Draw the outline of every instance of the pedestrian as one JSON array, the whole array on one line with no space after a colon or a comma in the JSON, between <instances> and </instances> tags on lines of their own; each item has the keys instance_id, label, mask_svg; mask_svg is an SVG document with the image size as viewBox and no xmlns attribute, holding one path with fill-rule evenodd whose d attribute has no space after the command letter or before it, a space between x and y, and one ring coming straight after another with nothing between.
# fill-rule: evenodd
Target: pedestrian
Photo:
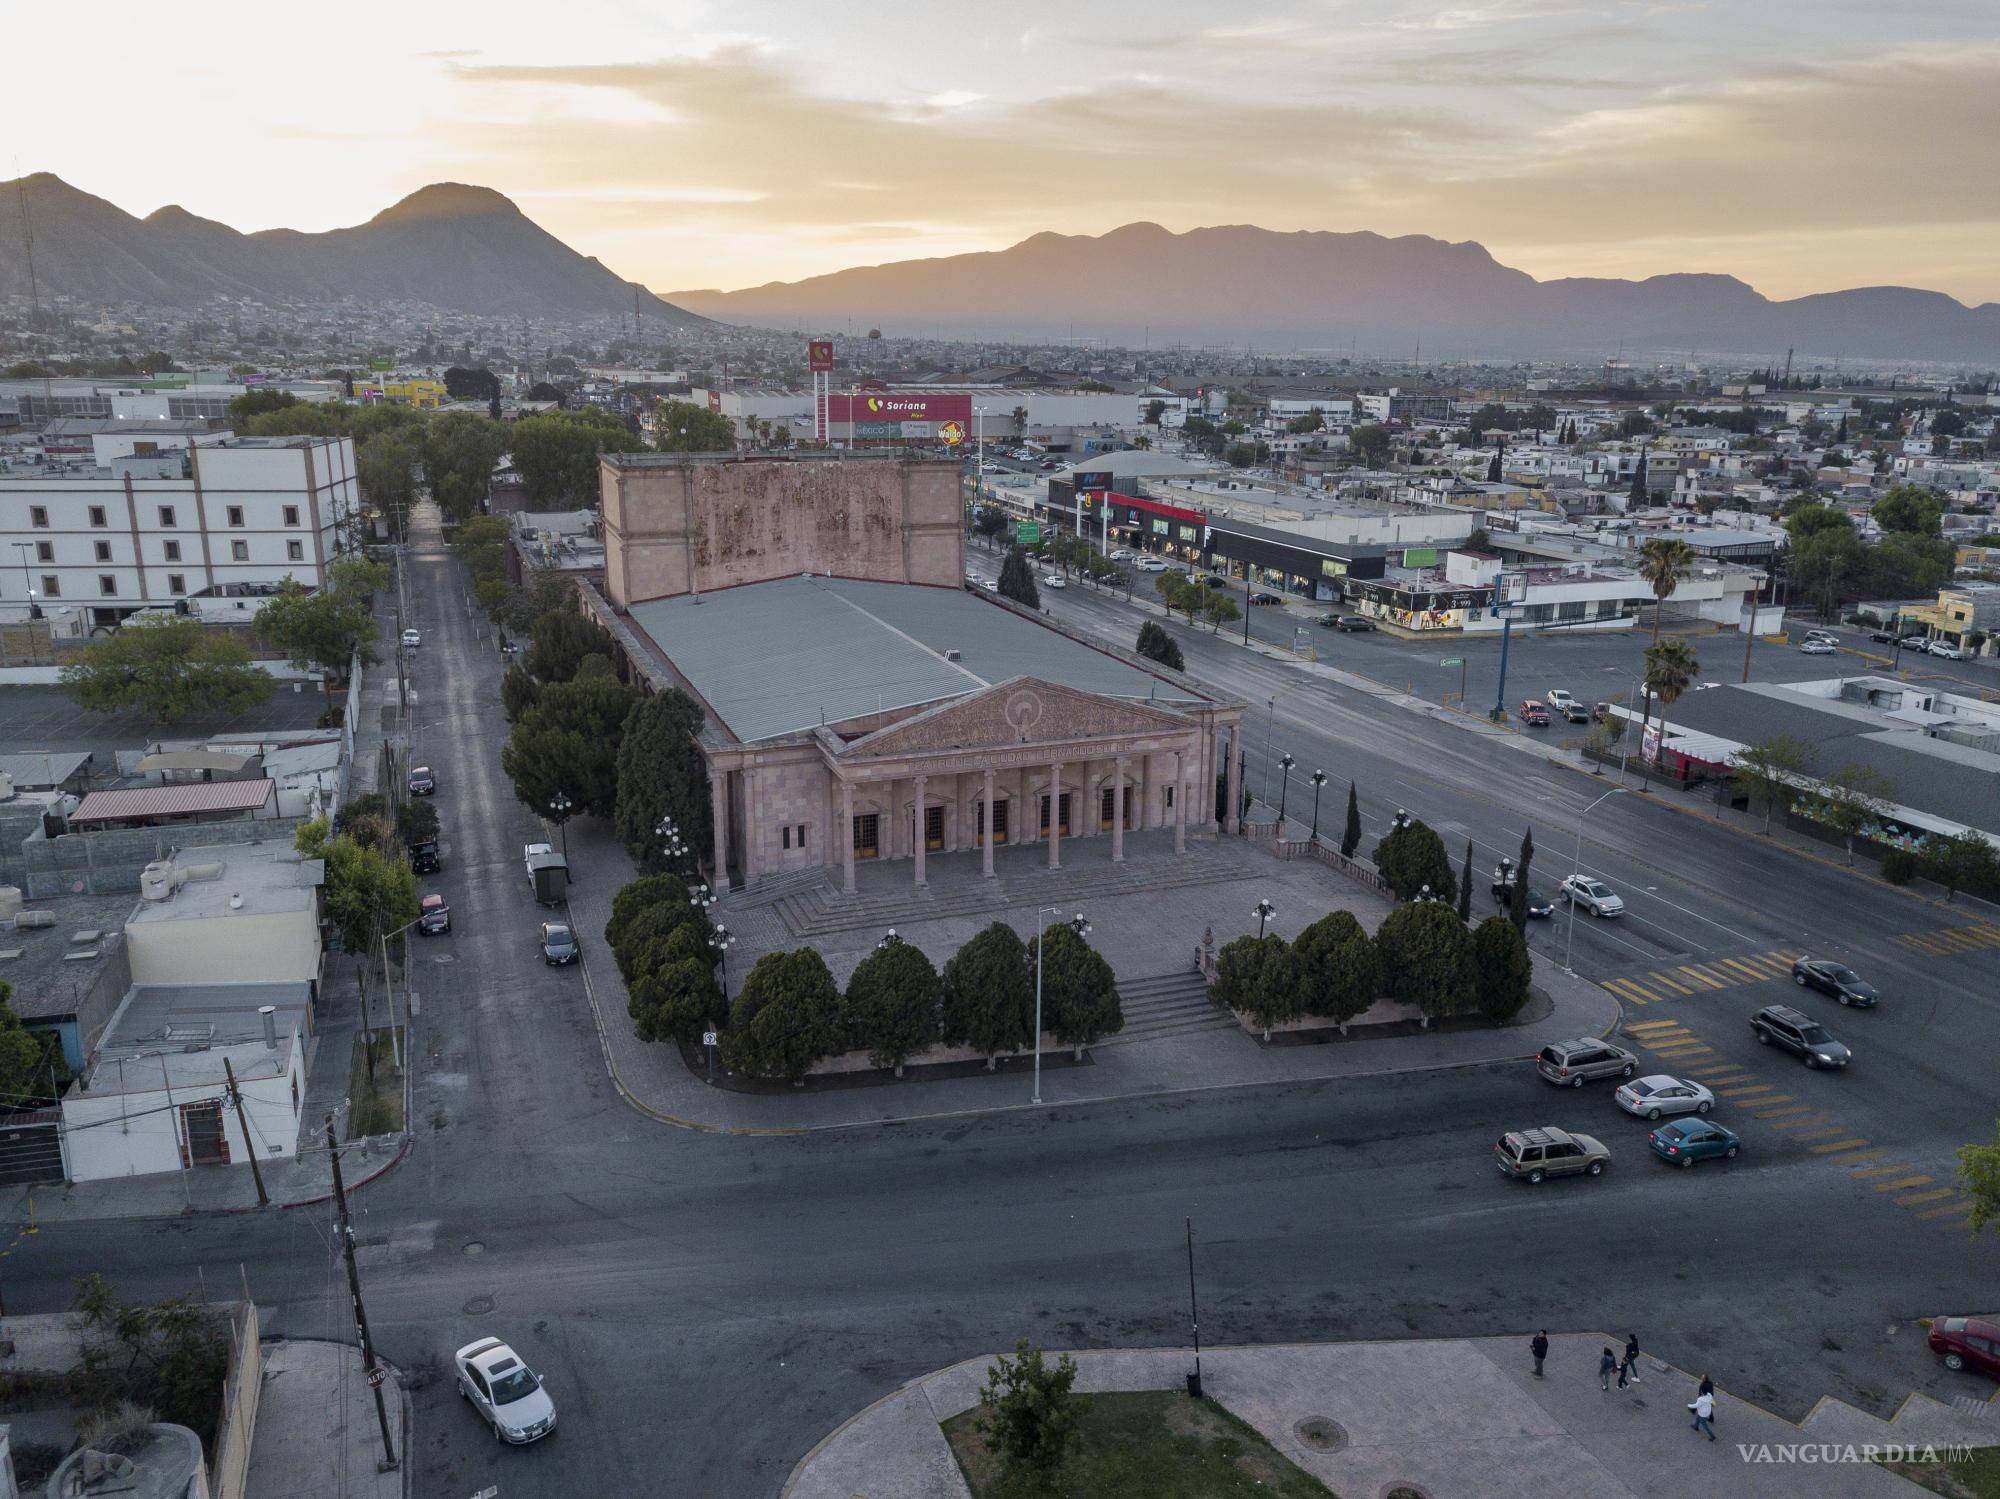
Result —
<instances>
[{"instance_id":1,"label":"pedestrian","mask_svg":"<svg viewBox=\"0 0 2000 1499\"><path fill-rule=\"evenodd\" d=\"M1630 1371L1628 1362L1621 1357L1617 1369L1617 1385L1620 1390L1628 1388Z\"/></svg>"},{"instance_id":2,"label":"pedestrian","mask_svg":"<svg viewBox=\"0 0 2000 1499\"><path fill-rule=\"evenodd\" d=\"M1600 1387L1607 1392L1610 1388L1610 1376L1617 1367L1618 1361L1611 1347L1607 1346L1603 1348L1600 1360Z\"/></svg>"},{"instance_id":3,"label":"pedestrian","mask_svg":"<svg viewBox=\"0 0 2000 1499\"><path fill-rule=\"evenodd\" d=\"M1706 1433L1711 1443L1716 1440L1712 1422L1715 1402L1711 1384L1705 1377L1694 1401L1688 1407L1693 1413L1692 1429Z\"/></svg>"},{"instance_id":4,"label":"pedestrian","mask_svg":"<svg viewBox=\"0 0 2000 1499\"><path fill-rule=\"evenodd\" d=\"M1548 1336L1545 1329L1538 1332L1532 1340L1530 1346L1534 1364L1534 1377L1543 1377L1543 1366L1549 1350Z\"/></svg>"},{"instance_id":5,"label":"pedestrian","mask_svg":"<svg viewBox=\"0 0 2000 1499\"><path fill-rule=\"evenodd\" d=\"M1639 1343L1635 1333L1630 1333L1626 1342L1623 1361L1621 1367L1621 1387L1625 1381L1625 1377L1629 1376L1630 1382L1635 1385L1641 1381L1637 1364L1640 1353Z\"/></svg>"}]
</instances>

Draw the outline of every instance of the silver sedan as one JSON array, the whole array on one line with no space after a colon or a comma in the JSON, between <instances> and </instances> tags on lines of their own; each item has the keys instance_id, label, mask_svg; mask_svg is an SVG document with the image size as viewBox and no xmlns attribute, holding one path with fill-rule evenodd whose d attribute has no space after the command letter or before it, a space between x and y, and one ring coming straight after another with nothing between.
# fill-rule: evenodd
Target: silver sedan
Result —
<instances>
[{"instance_id":1,"label":"silver sedan","mask_svg":"<svg viewBox=\"0 0 2000 1499\"><path fill-rule=\"evenodd\" d=\"M1652 1075L1631 1080L1621 1085L1613 1095L1617 1104L1629 1114L1656 1121L1664 1115L1687 1113L1707 1114L1714 1105L1714 1097L1710 1090L1700 1084L1666 1075Z\"/></svg>"}]
</instances>

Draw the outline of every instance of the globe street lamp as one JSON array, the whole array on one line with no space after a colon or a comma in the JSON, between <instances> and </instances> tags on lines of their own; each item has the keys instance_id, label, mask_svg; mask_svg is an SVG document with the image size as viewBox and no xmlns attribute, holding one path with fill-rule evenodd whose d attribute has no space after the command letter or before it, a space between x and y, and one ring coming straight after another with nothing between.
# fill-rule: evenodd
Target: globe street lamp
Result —
<instances>
[{"instance_id":1,"label":"globe street lamp","mask_svg":"<svg viewBox=\"0 0 2000 1499\"><path fill-rule=\"evenodd\" d=\"M1313 816L1310 838L1316 841L1321 789L1330 777L1324 770L1315 770L1309 779L1314 788Z\"/></svg>"},{"instance_id":2,"label":"globe street lamp","mask_svg":"<svg viewBox=\"0 0 2000 1499\"><path fill-rule=\"evenodd\" d=\"M1282 839L1285 820L1285 809L1288 797L1289 773L1297 762L1291 754L1287 753L1280 758L1279 764L1282 772L1281 791L1281 801L1277 826L1277 836Z\"/></svg>"},{"instance_id":3,"label":"globe street lamp","mask_svg":"<svg viewBox=\"0 0 2000 1499\"><path fill-rule=\"evenodd\" d=\"M1262 898L1252 912L1259 918L1259 941L1264 937L1268 920L1276 914L1276 908L1268 898Z\"/></svg>"},{"instance_id":4,"label":"globe street lamp","mask_svg":"<svg viewBox=\"0 0 2000 1499\"><path fill-rule=\"evenodd\" d=\"M1034 1068L1032 1104L1039 1105L1042 1101L1040 1088L1042 1017L1043 1013L1043 949L1048 916L1060 914L1060 907L1050 907L1038 909L1038 927L1036 951L1036 974L1034 1040ZM1087 937L1092 929L1084 913L1078 911L1067 925L1081 938Z\"/></svg>"},{"instance_id":5,"label":"globe street lamp","mask_svg":"<svg viewBox=\"0 0 2000 1499\"><path fill-rule=\"evenodd\" d=\"M664 817L655 825L655 832L661 841L662 855L671 867L688 854L689 850L682 838L676 824L671 817Z\"/></svg>"},{"instance_id":6,"label":"globe street lamp","mask_svg":"<svg viewBox=\"0 0 2000 1499\"><path fill-rule=\"evenodd\" d=\"M690 905L699 910L705 911L716 902L717 897L713 893L709 885L704 882L695 885L690 892Z\"/></svg>"},{"instance_id":7,"label":"globe street lamp","mask_svg":"<svg viewBox=\"0 0 2000 1499\"><path fill-rule=\"evenodd\" d=\"M721 992L724 1005L728 1003L729 995L726 952L736 939L726 926L718 924L712 930L708 939L709 946L716 953L721 966Z\"/></svg>"},{"instance_id":8,"label":"globe street lamp","mask_svg":"<svg viewBox=\"0 0 2000 1499\"><path fill-rule=\"evenodd\" d=\"M549 805L549 813L561 831L563 856L567 863L566 824L573 809L574 804L565 792L557 791Z\"/></svg>"}]
</instances>

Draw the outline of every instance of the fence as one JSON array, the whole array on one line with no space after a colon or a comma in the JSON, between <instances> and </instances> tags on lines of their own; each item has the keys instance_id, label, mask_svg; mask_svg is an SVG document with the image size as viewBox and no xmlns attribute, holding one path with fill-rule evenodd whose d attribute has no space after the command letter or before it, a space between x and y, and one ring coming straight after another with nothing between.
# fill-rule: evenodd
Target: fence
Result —
<instances>
[{"instance_id":1,"label":"fence","mask_svg":"<svg viewBox=\"0 0 2000 1499\"><path fill-rule=\"evenodd\" d=\"M1342 854L1336 842L1330 842L1324 835L1304 840L1278 838L1276 823L1246 822L1242 824L1244 836L1253 841L1270 843L1280 859L1312 858L1327 865L1351 880L1374 893L1393 898L1391 888L1372 863Z\"/></svg>"},{"instance_id":2,"label":"fence","mask_svg":"<svg viewBox=\"0 0 2000 1499\"><path fill-rule=\"evenodd\" d=\"M259 1313L253 1301L237 1302L231 1313L229 1332L231 1346L213 1455L215 1499L246 1499L247 1477L262 1382L262 1366Z\"/></svg>"}]
</instances>

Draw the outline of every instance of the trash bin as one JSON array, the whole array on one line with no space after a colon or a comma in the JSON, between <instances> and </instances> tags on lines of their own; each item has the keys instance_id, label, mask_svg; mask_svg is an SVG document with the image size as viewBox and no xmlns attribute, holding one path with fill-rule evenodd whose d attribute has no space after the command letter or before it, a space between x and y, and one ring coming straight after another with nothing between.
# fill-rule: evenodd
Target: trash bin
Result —
<instances>
[{"instance_id":1,"label":"trash bin","mask_svg":"<svg viewBox=\"0 0 2000 1499\"><path fill-rule=\"evenodd\" d=\"M1188 1396L1193 1399L1201 1399L1203 1394L1201 1375L1198 1370L1191 1370L1186 1373L1186 1386Z\"/></svg>"}]
</instances>

